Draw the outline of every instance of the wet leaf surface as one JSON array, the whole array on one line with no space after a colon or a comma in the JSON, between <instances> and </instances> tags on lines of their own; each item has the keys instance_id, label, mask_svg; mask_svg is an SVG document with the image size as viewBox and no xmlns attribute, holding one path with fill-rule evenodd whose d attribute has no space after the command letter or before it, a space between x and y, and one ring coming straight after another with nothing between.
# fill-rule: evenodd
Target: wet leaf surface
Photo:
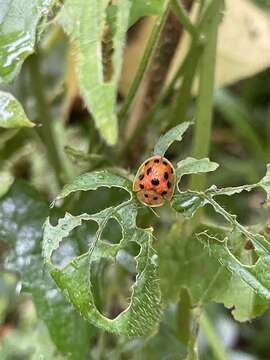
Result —
<instances>
[{"instance_id":1,"label":"wet leaf surface","mask_svg":"<svg viewBox=\"0 0 270 360\"><path fill-rule=\"evenodd\" d=\"M4 92L0 91L0 126L7 129L23 127L32 127L36 125L30 121L27 117L21 105L11 94Z\"/></svg>"},{"instance_id":2,"label":"wet leaf surface","mask_svg":"<svg viewBox=\"0 0 270 360\"><path fill-rule=\"evenodd\" d=\"M53 0L35 0L31 1L25 0L0 0L0 46L1 50L0 55L0 81L11 82L18 73L24 60L34 51L37 29L41 17L48 14L49 10L55 1Z\"/></svg>"},{"instance_id":3,"label":"wet leaf surface","mask_svg":"<svg viewBox=\"0 0 270 360\"><path fill-rule=\"evenodd\" d=\"M0 200L0 238L8 247L8 252L5 258L4 266L6 270L19 273L22 285L22 291L31 293L39 318L45 322L49 330L50 335L60 351L74 359L82 359L88 350L88 341L90 334L88 325L75 311L60 291L56 287L53 280L44 267L41 254L42 226L45 219L49 211L48 205L42 200L37 192L30 186L23 182L16 182L11 188L9 192Z\"/></svg>"}]
</instances>

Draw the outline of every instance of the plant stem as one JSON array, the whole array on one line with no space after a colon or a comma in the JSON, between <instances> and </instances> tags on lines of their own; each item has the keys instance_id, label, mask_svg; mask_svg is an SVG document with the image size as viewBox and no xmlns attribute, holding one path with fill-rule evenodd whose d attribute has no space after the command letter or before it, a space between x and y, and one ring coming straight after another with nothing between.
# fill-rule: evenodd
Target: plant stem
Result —
<instances>
[{"instance_id":1,"label":"plant stem","mask_svg":"<svg viewBox=\"0 0 270 360\"><path fill-rule=\"evenodd\" d=\"M215 330L213 327L206 314L205 313L201 316L200 321L200 325L205 336L216 360L229 360L229 358L226 353L220 340L216 334Z\"/></svg>"},{"instance_id":2,"label":"plant stem","mask_svg":"<svg viewBox=\"0 0 270 360\"><path fill-rule=\"evenodd\" d=\"M192 44L189 52L187 56L188 60L188 65L187 65L182 84L174 99L172 106L171 116L170 127L175 126L183 121L186 117L189 103L191 95L192 86L200 56L203 46L195 39Z\"/></svg>"},{"instance_id":3,"label":"plant stem","mask_svg":"<svg viewBox=\"0 0 270 360\"><path fill-rule=\"evenodd\" d=\"M166 0L166 1L162 15L157 18L151 33L143 55L136 74L124 103L119 112L118 116L121 122L122 122L130 107L134 99L140 84L142 80L154 49L157 43L159 36L160 32L168 14L170 0Z\"/></svg>"},{"instance_id":4,"label":"plant stem","mask_svg":"<svg viewBox=\"0 0 270 360\"><path fill-rule=\"evenodd\" d=\"M197 32L196 28L195 27L190 20L186 11L181 1L182 0L172 0L172 3L175 14L178 18L180 22L183 26L185 29L185 30L189 32L191 36L196 36Z\"/></svg>"},{"instance_id":5,"label":"plant stem","mask_svg":"<svg viewBox=\"0 0 270 360\"><path fill-rule=\"evenodd\" d=\"M39 55L37 54L32 56L30 65L31 79L34 95L35 93L38 116L38 119L42 125L37 131L46 149L49 162L54 170L57 181L59 186L62 186L64 182L63 180L64 170L62 166L56 143L55 136L52 127L52 118L47 101L46 97L43 90L43 87L45 83L41 72Z\"/></svg>"},{"instance_id":6,"label":"plant stem","mask_svg":"<svg viewBox=\"0 0 270 360\"><path fill-rule=\"evenodd\" d=\"M199 329L199 323L202 311L201 307L198 307L193 310L193 318L192 327L189 339L188 348L188 353L186 359L187 360L198 360L198 349L197 340Z\"/></svg>"},{"instance_id":7,"label":"plant stem","mask_svg":"<svg viewBox=\"0 0 270 360\"><path fill-rule=\"evenodd\" d=\"M213 99L215 75L217 40L218 28L220 20L220 14L223 4L223 0L212 0L209 4L204 13L198 26L200 36L206 37L205 46L200 60L199 85L196 114L196 119L192 149L192 156L199 158L206 157L209 153L212 122L212 117ZM194 310L193 320L193 324L188 346L188 351L187 360L194 360L198 358L198 353L197 338L202 308L200 307ZM206 180L205 175L203 176L192 175L190 185L191 189L195 189L200 190L205 188ZM199 219L200 213L194 220L190 227L195 227Z\"/></svg>"},{"instance_id":8,"label":"plant stem","mask_svg":"<svg viewBox=\"0 0 270 360\"><path fill-rule=\"evenodd\" d=\"M190 307L191 307L189 294L187 290L185 289L181 289L180 301L179 302L177 312L177 335L179 339L183 344L187 346L188 344L189 339L190 335L190 316L191 311Z\"/></svg>"},{"instance_id":9,"label":"plant stem","mask_svg":"<svg viewBox=\"0 0 270 360\"><path fill-rule=\"evenodd\" d=\"M209 6L211 6L209 13L210 16L203 29L206 40L206 44L201 58L200 69L199 89L197 103L196 119L194 132L194 136L192 148L192 156L199 158L202 158L208 156L210 145L210 141L212 122L213 95L214 89L216 57L217 41L218 28L220 20L220 15L223 5L223 0L213 0ZM190 185L191 189L195 189L199 190L205 188L206 179L205 175L197 176L199 175L192 175Z\"/></svg>"}]
</instances>

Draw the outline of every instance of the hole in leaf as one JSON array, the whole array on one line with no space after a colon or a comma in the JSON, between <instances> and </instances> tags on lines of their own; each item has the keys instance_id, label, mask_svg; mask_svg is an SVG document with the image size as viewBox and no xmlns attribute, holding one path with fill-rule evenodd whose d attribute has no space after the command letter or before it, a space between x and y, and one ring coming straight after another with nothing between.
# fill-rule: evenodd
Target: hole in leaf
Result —
<instances>
[{"instance_id":1,"label":"hole in leaf","mask_svg":"<svg viewBox=\"0 0 270 360\"><path fill-rule=\"evenodd\" d=\"M88 251L89 247L91 243L95 238L96 232L98 230L98 226L96 222L92 221L83 221L82 225L73 229L67 237L63 238L59 246L53 253L52 258L52 262L54 266L61 269L64 267L76 257Z\"/></svg>"},{"instance_id":2,"label":"hole in leaf","mask_svg":"<svg viewBox=\"0 0 270 360\"><path fill-rule=\"evenodd\" d=\"M122 238L122 229L120 225L114 218L110 218L106 224L106 225L102 232L101 239L111 243L115 244L119 243Z\"/></svg>"},{"instance_id":3,"label":"hole in leaf","mask_svg":"<svg viewBox=\"0 0 270 360\"><path fill-rule=\"evenodd\" d=\"M237 218L240 223L252 225L253 224L257 224L258 222L262 222L267 219L269 215L265 210L265 194L263 190L259 188L256 188L249 192L244 191L240 193L229 196L221 195L215 198L216 201L229 212L233 214L237 214Z\"/></svg>"},{"instance_id":4,"label":"hole in leaf","mask_svg":"<svg viewBox=\"0 0 270 360\"><path fill-rule=\"evenodd\" d=\"M116 263L111 260L103 260L97 263L94 263L91 268L91 280L92 290L94 294L95 302L97 308L103 315L111 319L115 318L129 306L132 292L132 286L135 282L137 273L136 270L136 262L133 254L138 254L140 249L139 245L133 242L132 242L125 248L119 250L116 256Z\"/></svg>"},{"instance_id":5,"label":"hole in leaf","mask_svg":"<svg viewBox=\"0 0 270 360\"><path fill-rule=\"evenodd\" d=\"M94 191L82 192L81 191L81 195L78 209L76 214L80 214L84 212L91 214L98 212L108 207L115 206L125 201L129 200L130 197L128 192L124 189L113 187L114 188L101 187Z\"/></svg>"},{"instance_id":6,"label":"hole in leaf","mask_svg":"<svg viewBox=\"0 0 270 360\"><path fill-rule=\"evenodd\" d=\"M133 274L133 280L135 280L136 270L137 263L136 262L135 257L139 254L140 250L141 249L139 244L133 241L128 243L128 245L124 248L119 250L116 256L116 262L120 265L130 273Z\"/></svg>"}]
</instances>

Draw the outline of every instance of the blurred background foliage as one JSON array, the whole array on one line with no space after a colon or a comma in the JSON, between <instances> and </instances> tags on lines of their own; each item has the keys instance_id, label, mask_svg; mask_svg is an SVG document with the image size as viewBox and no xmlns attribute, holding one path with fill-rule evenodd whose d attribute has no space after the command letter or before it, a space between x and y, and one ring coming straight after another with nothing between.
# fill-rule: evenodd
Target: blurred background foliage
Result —
<instances>
[{"instance_id":1,"label":"blurred background foliage","mask_svg":"<svg viewBox=\"0 0 270 360\"><path fill-rule=\"evenodd\" d=\"M139 164L151 151L159 135L174 123L171 113L181 83L177 83L153 111L151 109L165 85L170 83L180 65L191 42L187 34L179 36L183 29L172 13L171 20L165 36L164 52L147 74L131 109L131 113L126 123L120 127L120 141L113 150L106 143L94 126L94 121L83 103L76 78L74 47L60 26L55 24L52 17L46 24L35 53L26 59L16 80L10 85L1 84L1 91L8 91L19 100L30 120L38 124L44 117L51 121L51 130L56 138L57 158L52 160L43 128L0 129L0 194L5 195L15 179L32 183L47 202L52 201L63 185L81 173L106 166L124 167L128 173L134 173ZM257 182L265 173L265 165L270 159L270 5L268 0L227 0L223 21L220 27L214 100L214 117L209 158L221 165L217 171L208 175L208 185L233 186ZM20 282L17 274L2 269L0 276L0 359L63 359L55 347L44 324L38 317L30 296L24 293L20 294ZM218 336L230 359L241 360L268 360L270 356L270 311L251 322L239 323L234 320L230 311L217 304L211 304L206 308L211 327L206 320L202 324L199 336L199 352L202 359L223 359L211 347L211 332ZM130 340L109 335L90 328L89 345L89 358L98 359L121 359L176 359L184 350L177 336L177 319L175 305L171 305L164 314L159 332L146 343L142 339ZM153 8L135 7L128 34L118 95L118 104L122 104L127 94L155 20L151 15L158 14L158 7L153 0ZM112 317L127 305L133 277L126 273L125 264L119 265L105 263L95 271L102 276L101 297L107 299L102 309ZM268 217L263 208L263 195L259 190L222 199L222 203L245 224L267 223ZM77 213L98 211L106 207L120 203L126 196L125 191L101 189L93 193L88 193L63 204L63 209ZM166 208L160 211L160 219L144 208L140 210L138 223L145 226L151 224L155 227L155 237L162 240L174 221ZM76 253L82 253L86 245L83 236L91 237L96 231L95 225L84 225L77 235L81 249L75 249L67 245L63 252L64 258L69 259ZM190 134L181 144L177 143L169 149L168 158L176 162L190 153ZM194 118L197 89L196 78L192 91L193 96L188 103L185 120ZM120 235L116 224L110 224L103 236L117 242ZM143 131L135 132L148 110L150 115L144 120ZM5 246L0 241L0 256L5 257ZM197 2L191 12L191 17L196 17ZM171 63L164 63L164 58L173 56ZM110 299L116 299L114 308L110 308ZM156 240L157 248L165 242ZM122 146L131 139L131 146ZM137 104L145 98L143 106ZM112 286L116 279L120 281Z\"/></svg>"}]
</instances>

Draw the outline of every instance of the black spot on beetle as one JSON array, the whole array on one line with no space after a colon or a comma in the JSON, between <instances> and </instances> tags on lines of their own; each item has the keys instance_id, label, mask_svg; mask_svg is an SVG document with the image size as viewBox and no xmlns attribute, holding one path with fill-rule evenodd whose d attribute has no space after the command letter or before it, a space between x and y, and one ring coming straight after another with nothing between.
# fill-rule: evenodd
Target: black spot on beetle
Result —
<instances>
[{"instance_id":1,"label":"black spot on beetle","mask_svg":"<svg viewBox=\"0 0 270 360\"><path fill-rule=\"evenodd\" d=\"M169 182L168 180L167 185L170 190L171 186L172 186L170 181Z\"/></svg>"},{"instance_id":2,"label":"black spot on beetle","mask_svg":"<svg viewBox=\"0 0 270 360\"><path fill-rule=\"evenodd\" d=\"M147 161L143 164L146 166L149 162L150 161Z\"/></svg>"},{"instance_id":3,"label":"black spot on beetle","mask_svg":"<svg viewBox=\"0 0 270 360\"><path fill-rule=\"evenodd\" d=\"M153 200L158 200L158 197L154 197Z\"/></svg>"},{"instance_id":4,"label":"black spot on beetle","mask_svg":"<svg viewBox=\"0 0 270 360\"><path fill-rule=\"evenodd\" d=\"M148 195L146 194L143 195L145 196L143 197L148 198Z\"/></svg>"},{"instance_id":5,"label":"black spot on beetle","mask_svg":"<svg viewBox=\"0 0 270 360\"><path fill-rule=\"evenodd\" d=\"M142 184L140 184L140 188L143 189L144 189L144 185Z\"/></svg>"},{"instance_id":6,"label":"black spot on beetle","mask_svg":"<svg viewBox=\"0 0 270 360\"><path fill-rule=\"evenodd\" d=\"M169 176L168 172L165 172L164 175L164 179L167 180L168 180Z\"/></svg>"},{"instance_id":7,"label":"black spot on beetle","mask_svg":"<svg viewBox=\"0 0 270 360\"><path fill-rule=\"evenodd\" d=\"M169 164L165 161L163 161L164 166L165 165L167 165Z\"/></svg>"},{"instance_id":8,"label":"black spot on beetle","mask_svg":"<svg viewBox=\"0 0 270 360\"><path fill-rule=\"evenodd\" d=\"M174 171L171 167L171 174L175 173L174 172Z\"/></svg>"},{"instance_id":9,"label":"black spot on beetle","mask_svg":"<svg viewBox=\"0 0 270 360\"><path fill-rule=\"evenodd\" d=\"M151 173L152 169L151 167L147 169L147 175L149 175Z\"/></svg>"},{"instance_id":10,"label":"black spot on beetle","mask_svg":"<svg viewBox=\"0 0 270 360\"><path fill-rule=\"evenodd\" d=\"M154 162L155 163L159 163L160 162L159 159L155 159Z\"/></svg>"},{"instance_id":11,"label":"black spot on beetle","mask_svg":"<svg viewBox=\"0 0 270 360\"><path fill-rule=\"evenodd\" d=\"M141 174L139 177L140 181L141 180L144 178L144 174Z\"/></svg>"},{"instance_id":12,"label":"black spot on beetle","mask_svg":"<svg viewBox=\"0 0 270 360\"><path fill-rule=\"evenodd\" d=\"M155 178L151 180L152 185L156 186L159 185L159 180Z\"/></svg>"},{"instance_id":13,"label":"black spot on beetle","mask_svg":"<svg viewBox=\"0 0 270 360\"><path fill-rule=\"evenodd\" d=\"M167 193L168 192L164 190L162 193L162 195L166 195Z\"/></svg>"}]
</instances>

